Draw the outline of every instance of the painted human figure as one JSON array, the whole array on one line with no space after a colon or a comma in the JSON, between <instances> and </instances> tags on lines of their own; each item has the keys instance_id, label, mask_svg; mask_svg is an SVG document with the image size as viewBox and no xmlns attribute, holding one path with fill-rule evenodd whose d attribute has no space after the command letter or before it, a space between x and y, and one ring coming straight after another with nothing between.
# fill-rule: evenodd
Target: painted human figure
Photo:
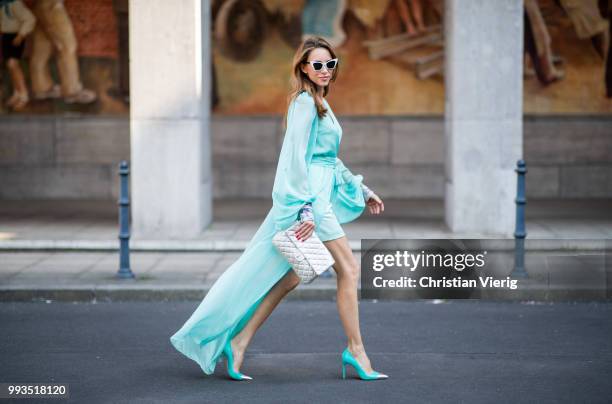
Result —
<instances>
[{"instance_id":1,"label":"painted human figure","mask_svg":"<svg viewBox=\"0 0 612 404\"><path fill-rule=\"evenodd\" d=\"M94 91L84 88L81 81L77 53L77 41L71 20L65 8L63 0L36 0L33 7L33 11L38 21L33 33L33 39L30 63L30 70L33 98L39 100L57 98L62 98L67 104L87 104L95 101L97 97ZM54 51L56 56L56 60L60 81L60 85L55 84L50 73L49 63Z\"/></svg>"},{"instance_id":2,"label":"painted human figure","mask_svg":"<svg viewBox=\"0 0 612 404\"><path fill-rule=\"evenodd\" d=\"M15 110L21 110L27 105L29 98L27 86L23 71L20 62L22 58L24 50L26 37L31 33L34 28L36 23L36 19L32 13L21 0L0 0L0 25L2 53L4 61L10 76L13 92L11 96L6 102L6 106Z\"/></svg>"}]
</instances>

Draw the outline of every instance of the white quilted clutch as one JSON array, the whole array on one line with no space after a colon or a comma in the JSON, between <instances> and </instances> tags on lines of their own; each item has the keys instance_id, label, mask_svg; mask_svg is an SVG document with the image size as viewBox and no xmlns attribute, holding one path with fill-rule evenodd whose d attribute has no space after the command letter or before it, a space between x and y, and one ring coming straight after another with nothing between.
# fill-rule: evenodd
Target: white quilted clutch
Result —
<instances>
[{"instance_id":1,"label":"white quilted clutch","mask_svg":"<svg viewBox=\"0 0 612 404\"><path fill-rule=\"evenodd\" d=\"M319 275L331 267L335 262L332 256L315 232L306 240L299 241L295 236L295 230L301 223L297 221L286 230L277 232L272 240L273 244L291 265L293 269L300 278L303 283L310 283Z\"/></svg>"}]
</instances>

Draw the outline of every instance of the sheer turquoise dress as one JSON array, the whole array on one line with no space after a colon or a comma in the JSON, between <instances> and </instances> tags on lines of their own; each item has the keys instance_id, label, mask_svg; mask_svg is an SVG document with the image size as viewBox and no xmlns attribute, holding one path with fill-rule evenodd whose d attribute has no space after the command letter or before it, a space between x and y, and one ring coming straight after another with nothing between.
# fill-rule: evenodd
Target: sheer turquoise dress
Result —
<instances>
[{"instance_id":1,"label":"sheer turquoise dress","mask_svg":"<svg viewBox=\"0 0 612 404\"><path fill-rule=\"evenodd\" d=\"M278 162L272 195L273 204L265 219L256 232L239 258L227 268L215 282L197 308L178 331L170 337L171 344L180 352L197 363L206 374L213 374L217 362L221 361L223 348L226 342L242 330L272 287L291 269L289 264L271 243L276 232L289 228L298 217L299 210L307 202L311 202L317 235L324 241L340 237L345 234L339 224L350 222L361 215L366 206L361 187L363 176L352 174L337 156L342 134L342 130L328 104L324 101L328 112L322 119L317 116L314 100L307 92L301 92L290 104L287 119L287 126Z\"/></svg>"}]
</instances>

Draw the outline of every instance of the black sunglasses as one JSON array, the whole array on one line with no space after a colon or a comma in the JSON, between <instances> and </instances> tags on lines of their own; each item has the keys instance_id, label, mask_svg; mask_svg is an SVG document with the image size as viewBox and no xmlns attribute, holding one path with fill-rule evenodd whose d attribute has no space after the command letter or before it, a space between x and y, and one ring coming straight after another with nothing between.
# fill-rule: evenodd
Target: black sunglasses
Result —
<instances>
[{"instance_id":1,"label":"black sunglasses","mask_svg":"<svg viewBox=\"0 0 612 404\"><path fill-rule=\"evenodd\" d=\"M332 70L336 67L338 62L338 58L333 59L329 60L328 61L324 63L316 60L308 62L304 62L311 64L314 70L318 71L322 70L324 64L328 70Z\"/></svg>"}]
</instances>

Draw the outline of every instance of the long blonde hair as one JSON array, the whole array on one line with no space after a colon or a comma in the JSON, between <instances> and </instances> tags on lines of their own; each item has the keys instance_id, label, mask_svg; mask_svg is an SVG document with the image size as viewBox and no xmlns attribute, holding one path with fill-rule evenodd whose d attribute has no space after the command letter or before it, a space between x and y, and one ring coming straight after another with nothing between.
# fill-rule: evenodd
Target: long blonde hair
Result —
<instances>
[{"instance_id":1,"label":"long blonde hair","mask_svg":"<svg viewBox=\"0 0 612 404\"><path fill-rule=\"evenodd\" d=\"M287 124L287 118L288 108L293 100L303 91L307 91L315 101L315 105L317 109L317 115L321 118L325 116L327 112L322 100L317 93L317 85L309 79L309 77L301 70L301 66L308 61L309 53L316 48L323 48L327 49L333 59L337 57L330 44L324 39L318 36L314 36L308 38L303 41L294 54L292 65L291 86L291 90L287 99L287 104L283 122L283 126L286 130ZM335 82L339 69L338 63L332 72L329 84L323 88L323 97L327 96L331 82Z\"/></svg>"}]
</instances>

